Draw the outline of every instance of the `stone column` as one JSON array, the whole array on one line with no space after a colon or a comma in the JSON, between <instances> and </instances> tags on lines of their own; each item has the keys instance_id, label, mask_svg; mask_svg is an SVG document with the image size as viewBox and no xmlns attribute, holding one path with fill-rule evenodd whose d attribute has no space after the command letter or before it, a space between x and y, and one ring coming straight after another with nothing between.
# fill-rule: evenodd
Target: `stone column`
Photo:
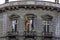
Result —
<instances>
[{"instance_id":1,"label":"stone column","mask_svg":"<svg viewBox=\"0 0 60 40\"><path fill-rule=\"evenodd\" d=\"M3 14L3 34L5 35L7 31L7 14Z\"/></svg>"},{"instance_id":2,"label":"stone column","mask_svg":"<svg viewBox=\"0 0 60 40\"><path fill-rule=\"evenodd\" d=\"M55 27L56 25L55 30L55 35L53 36L58 37L60 37L60 16L57 16L56 19L56 23ZM54 39L56 40L60 40L60 39Z\"/></svg>"}]
</instances>

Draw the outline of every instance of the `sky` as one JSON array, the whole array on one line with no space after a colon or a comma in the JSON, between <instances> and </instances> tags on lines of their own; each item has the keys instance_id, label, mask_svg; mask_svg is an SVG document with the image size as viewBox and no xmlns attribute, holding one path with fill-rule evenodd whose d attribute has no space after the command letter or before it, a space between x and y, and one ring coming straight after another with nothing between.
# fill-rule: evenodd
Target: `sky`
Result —
<instances>
[{"instance_id":1,"label":"sky","mask_svg":"<svg viewBox=\"0 0 60 40\"><path fill-rule=\"evenodd\" d=\"M46 1L55 2L55 0L40 0L42 1ZM5 0L0 0L0 4L1 4L5 3ZM16 0L9 0L9 2L14 1L18 1ZM60 0L59 1L60 3Z\"/></svg>"}]
</instances>

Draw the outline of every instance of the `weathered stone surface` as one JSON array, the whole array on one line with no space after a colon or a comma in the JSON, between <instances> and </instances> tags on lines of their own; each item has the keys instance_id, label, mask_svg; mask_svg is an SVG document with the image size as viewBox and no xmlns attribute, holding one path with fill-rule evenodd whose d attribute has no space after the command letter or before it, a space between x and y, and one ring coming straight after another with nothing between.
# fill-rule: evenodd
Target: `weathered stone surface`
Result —
<instances>
[{"instance_id":1,"label":"weathered stone surface","mask_svg":"<svg viewBox=\"0 0 60 40\"><path fill-rule=\"evenodd\" d=\"M49 14L49 15L53 16L53 20L52 20L52 23L50 24L50 32L53 32L53 36L60 37L60 31L59 30L60 30L60 12L58 12L55 10L55 11L50 11L50 9L48 8L49 10L43 10L40 7L39 9L30 9L29 7L28 9L20 8L19 10L14 10L12 11L12 10L10 10L11 6L16 6L16 5L30 5L30 4L26 4L26 2L11 2L11 3L7 3L0 6L0 8L6 8L6 9L3 9L3 10L8 10L4 12L2 11L2 13L0 14L0 36L6 36L6 34L7 32L12 30L11 22L9 18L10 15L12 15L12 14L16 14L20 16L19 20L18 20L18 25L17 28L19 32L19 35L23 35L24 34L24 30L26 29L24 27L26 27L24 26L24 16L25 14L29 14L29 13L35 14L37 16L37 20L35 21L36 23L35 23L35 27L34 27L35 29L34 29L37 33L38 36L41 36L42 31L43 32L43 28L44 27L42 23L41 15L44 15L44 14ZM51 7L53 9L54 8L55 9L54 7L60 8L60 5L59 4L51 3L50 2L48 3L48 2L36 2L36 4L33 5L44 5L44 6L48 6L49 7L49 6L53 6ZM24 37L19 37L20 40L23 40L24 39ZM37 37L37 40L41 39L41 37ZM2 38L0 40L6 40L6 38ZM8 6L10 6L8 7ZM14 7L13 8L14 9ZM2 9L0 11L2 10ZM53 8L52 7L53 7ZM10 11L9 11L10 10Z\"/></svg>"}]
</instances>

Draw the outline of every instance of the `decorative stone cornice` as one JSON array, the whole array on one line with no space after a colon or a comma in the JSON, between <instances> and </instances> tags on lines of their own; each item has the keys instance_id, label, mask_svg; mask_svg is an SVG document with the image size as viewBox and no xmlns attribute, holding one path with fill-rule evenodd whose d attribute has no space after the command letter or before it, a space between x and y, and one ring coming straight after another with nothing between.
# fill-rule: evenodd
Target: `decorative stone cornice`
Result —
<instances>
[{"instance_id":1,"label":"decorative stone cornice","mask_svg":"<svg viewBox=\"0 0 60 40\"><path fill-rule=\"evenodd\" d=\"M58 4L50 2L44 2L40 1L40 2L37 1L32 4L28 4L26 0L26 2L22 1L24 2L19 1L21 2L12 2L0 5L0 13L3 12L5 12L9 10L9 11L16 10L21 9L19 8L28 9L40 9L40 8L44 10L48 10L60 12L60 4Z\"/></svg>"}]
</instances>

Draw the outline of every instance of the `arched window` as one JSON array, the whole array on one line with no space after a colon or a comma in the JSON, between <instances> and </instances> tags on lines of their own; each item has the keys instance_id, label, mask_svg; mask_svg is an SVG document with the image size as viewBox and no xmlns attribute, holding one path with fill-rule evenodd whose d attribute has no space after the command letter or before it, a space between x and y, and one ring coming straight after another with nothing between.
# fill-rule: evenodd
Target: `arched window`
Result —
<instances>
[{"instance_id":1,"label":"arched window","mask_svg":"<svg viewBox=\"0 0 60 40\"><path fill-rule=\"evenodd\" d=\"M41 17L43 21L44 28L44 32L50 33L49 32L49 28L51 20L52 22L53 16L49 15L50 14L46 14L42 16Z\"/></svg>"},{"instance_id":2,"label":"arched window","mask_svg":"<svg viewBox=\"0 0 60 40\"><path fill-rule=\"evenodd\" d=\"M13 14L10 16L9 17L11 21L12 30L13 32L17 32L17 24L18 18L21 16L14 14Z\"/></svg>"},{"instance_id":3,"label":"arched window","mask_svg":"<svg viewBox=\"0 0 60 40\"><path fill-rule=\"evenodd\" d=\"M35 21L34 21L36 17L36 15L32 14L27 14L24 16L25 20L25 30L28 31L33 31L34 29L34 25Z\"/></svg>"}]
</instances>

